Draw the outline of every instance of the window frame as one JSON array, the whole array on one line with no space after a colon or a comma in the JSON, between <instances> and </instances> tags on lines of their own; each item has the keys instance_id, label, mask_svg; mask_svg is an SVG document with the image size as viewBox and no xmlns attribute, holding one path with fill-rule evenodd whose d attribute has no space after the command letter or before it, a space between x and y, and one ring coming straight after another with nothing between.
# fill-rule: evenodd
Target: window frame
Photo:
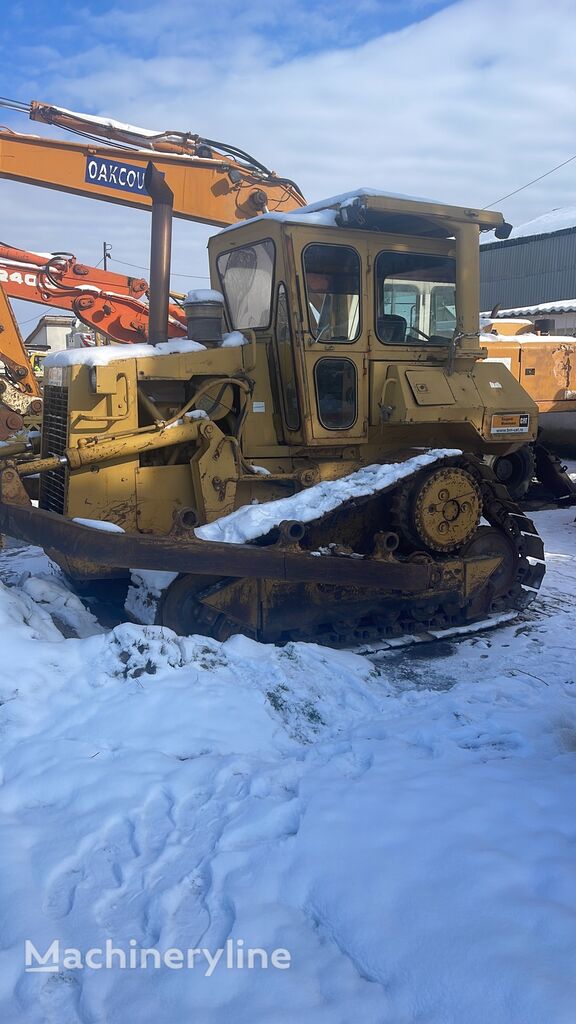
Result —
<instances>
[{"instance_id":1,"label":"window frame","mask_svg":"<svg viewBox=\"0 0 576 1024\"><path fill-rule=\"evenodd\" d=\"M270 330L274 314L274 300L276 292L276 281L277 249L273 238L269 236L265 238L259 238L255 241L236 246L217 254L215 262L219 282L224 301L228 322L231 330L246 330L263 331ZM245 249L253 248L266 243L270 243L272 247L272 271L270 289L269 315L267 323L258 327L236 326L233 321L226 291L219 265L220 259Z\"/></svg>"},{"instance_id":2,"label":"window frame","mask_svg":"<svg viewBox=\"0 0 576 1024\"><path fill-rule=\"evenodd\" d=\"M398 347L398 342L382 340L378 330L378 313L379 299L378 284L379 280L378 271L378 259L383 254L396 254L400 256L411 256L428 258L433 257L453 262L454 270L454 285L455 305L456 307L456 257L445 253L394 249L396 248L385 248L379 250L375 255L373 264L374 286L374 334L379 344L389 347ZM410 343L419 346L429 344L431 348L437 349L445 347L439 342L429 343L420 335L419 340L412 343L403 342L403 346L410 347ZM450 282L430 281L431 286L442 285L449 285ZM450 337L445 337L445 346L450 345ZM388 278L380 278L381 282L385 282ZM411 280L406 279L405 283L409 285ZM431 301L432 292L428 294ZM407 331L411 325L407 323ZM437 334L432 337L442 337ZM422 301L422 295L419 300Z\"/></svg>"},{"instance_id":3,"label":"window frame","mask_svg":"<svg viewBox=\"0 0 576 1024\"><path fill-rule=\"evenodd\" d=\"M275 302L274 330L273 334L276 360L278 365L281 401L285 425L287 430L291 432L299 432L302 425L302 418L298 388L298 380L294 347L294 336L291 320L288 289L284 281L280 280L275 290L276 304ZM295 387L295 408L297 421L295 427L290 424L287 411L285 383L282 372L282 362L280 356L280 345L278 333L278 313L280 305L281 290L283 290L286 300L286 310L289 340L288 345L290 351L293 376Z\"/></svg>"},{"instance_id":4,"label":"window frame","mask_svg":"<svg viewBox=\"0 0 576 1024\"><path fill-rule=\"evenodd\" d=\"M329 346L352 345L358 342L362 335L363 326L362 258L359 251L353 245L315 240L306 244L302 251L301 258L307 316L308 329L316 344L324 344ZM308 250L312 247L322 246L353 252L358 262L358 327L354 337L345 341L330 339L326 341L318 340L315 330L317 325L313 325L311 314L309 290L305 256Z\"/></svg>"},{"instance_id":5,"label":"window frame","mask_svg":"<svg viewBox=\"0 0 576 1024\"><path fill-rule=\"evenodd\" d=\"M430 324L432 324L435 297L435 293L441 288L446 287L445 283L435 283L430 290ZM457 330L456 300L454 305L455 310L454 323L454 330ZM434 321L438 322L437 318L434 315ZM456 299L455 290L454 288L454 297Z\"/></svg>"},{"instance_id":6,"label":"window frame","mask_svg":"<svg viewBox=\"0 0 576 1024\"><path fill-rule=\"evenodd\" d=\"M331 354L327 353L315 361L313 368L314 386L316 405L316 410L319 422L324 430L332 432L339 431L348 431L357 423L359 412L358 389L358 368L354 360L345 355ZM354 372L354 418L348 423L344 425L336 427L326 425L321 416L321 408L318 389L317 370L321 363L327 362L336 360L348 362L352 367Z\"/></svg>"}]
</instances>

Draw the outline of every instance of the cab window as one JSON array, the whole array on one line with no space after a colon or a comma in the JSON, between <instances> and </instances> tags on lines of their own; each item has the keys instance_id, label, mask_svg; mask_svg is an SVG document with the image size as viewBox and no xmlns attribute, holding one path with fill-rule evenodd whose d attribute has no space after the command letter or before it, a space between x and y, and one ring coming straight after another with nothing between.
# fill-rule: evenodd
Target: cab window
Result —
<instances>
[{"instance_id":1,"label":"cab window","mask_svg":"<svg viewBox=\"0 0 576 1024\"><path fill-rule=\"evenodd\" d=\"M385 315L399 315L406 320L408 327L418 326L420 310L420 293L417 286L393 281L389 282L385 281L383 287L383 310Z\"/></svg>"},{"instance_id":2,"label":"cab window","mask_svg":"<svg viewBox=\"0 0 576 1024\"><path fill-rule=\"evenodd\" d=\"M376 309L376 334L380 341L386 344L414 344L425 345L427 340L434 344L440 344L452 338L456 323L455 259L442 255L406 253L387 251L378 254L375 265Z\"/></svg>"},{"instance_id":3,"label":"cab window","mask_svg":"<svg viewBox=\"0 0 576 1024\"><path fill-rule=\"evenodd\" d=\"M430 322L430 334L452 337L456 327L456 312L454 288L449 286L437 285L432 288L431 295Z\"/></svg>"},{"instance_id":4,"label":"cab window","mask_svg":"<svg viewBox=\"0 0 576 1024\"><path fill-rule=\"evenodd\" d=\"M304 251L303 256L310 330L316 341L330 343L350 343L358 337L360 330L360 259L358 253L350 247L330 244L310 244Z\"/></svg>"},{"instance_id":5,"label":"cab window","mask_svg":"<svg viewBox=\"0 0 576 1024\"><path fill-rule=\"evenodd\" d=\"M217 269L232 328L237 329L250 328L255 329L268 327L270 323L275 251L273 241L268 239L248 246L244 246L220 255L217 260Z\"/></svg>"},{"instance_id":6,"label":"cab window","mask_svg":"<svg viewBox=\"0 0 576 1024\"><path fill-rule=\"evenodd\" d=\"M357 379L356 366L351 360L344 358L332 358L326 357L317 361L314 368L314 373L319 420L324 428L330 430L340 430L350 428L357 418Z\"/></svg>"},{"instance_id":7,"label":"cab window","mask_svg":"<svg viewBox=\"0 0 576 1024\"><path fill-rule=\"evenodd\" d=\"M291 430L298 430L300 423L300 416L297 391L295 363L287 295L285 285L281 283L278 289L275 336L281 383L281 395L286 426Z\"/></svg>"}]
</instances>

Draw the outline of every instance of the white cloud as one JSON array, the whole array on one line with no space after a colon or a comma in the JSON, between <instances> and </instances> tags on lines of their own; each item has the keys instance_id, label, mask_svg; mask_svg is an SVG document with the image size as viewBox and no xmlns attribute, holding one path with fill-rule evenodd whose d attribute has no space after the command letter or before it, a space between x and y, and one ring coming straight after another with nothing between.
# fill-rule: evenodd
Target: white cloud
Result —
<instances>
[{"instance_id":1,"label":"white cloud","mask_svg":"<svg viewBox=\"0 0 576 1024\"><path fill-rule=\"evenodd\" d=\"M294 178L311 200L363 185L479 206L488 204L576 152L573 118L576 71L572 48L576 32L576 8L571 0L462 0L398 31L385 33L397 14L398 3L363 3L366 22L383 34L358 43L359 24L347 17L344 3L304 5L300 0L286 8L284 19L264 0L254 0L244 9L228 1L216 9L204 0L187 14L173 3L150 5L135 16L117 8L101 16L81 13L89 46L75 45L74 53L58 55L58 39L51 35L28 63L35 76L22 75L17 87L18 98L46 100L152 127L187 129L240 146L284 175ZM85 263L98 260L102 240L112 241L117 257L148 265L148 215L3 182L0 186L5 239L28 247L73 249ZM502 204L507 219L518 223L552 208L574 204L574 164ZM177 223L173 269L200 275L207 272L203 253L207 232L199 225ZM304 35L320 34L324 50L309 52ZM436 5L414 3L410 7L423 18ZM23 119L10 122L24 132L30 129Z\"/></svg>"}]
</instances>

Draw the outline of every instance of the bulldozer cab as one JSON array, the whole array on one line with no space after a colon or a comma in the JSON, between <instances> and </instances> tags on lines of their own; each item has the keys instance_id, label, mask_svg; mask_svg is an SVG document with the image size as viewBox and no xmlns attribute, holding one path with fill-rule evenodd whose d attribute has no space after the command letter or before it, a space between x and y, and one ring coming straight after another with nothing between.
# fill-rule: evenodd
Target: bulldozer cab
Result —
<instances>
[{"instance_id":1,"label":"bulldozer cab","mask_svg":"<svg viewBox=\"0 0 576 1024\"><path fill-rule=\"evenodd\" d=\"M272 405L276 410L281 443L336 448L382 440L382 424L392 446L402 441L398 427L410 431L410 443L429 443L430 423L447 423L446 410L452 408L452 418L469 422L464 428L470 450L493 438L484 416L489 404L490 382L471 382L470 375L482 354L478 334L478 231L502 225L501 215L390 196L360 192L285 215L270 214L223 231L210 242L212 284L223 292L230 329L253 329L260 342L267 343ZM511 380L491 381L510 411L526 410L525 396L514 391ZM436 439L443 444L449 433L439 426Z\"/></svg>"}]
</instances>

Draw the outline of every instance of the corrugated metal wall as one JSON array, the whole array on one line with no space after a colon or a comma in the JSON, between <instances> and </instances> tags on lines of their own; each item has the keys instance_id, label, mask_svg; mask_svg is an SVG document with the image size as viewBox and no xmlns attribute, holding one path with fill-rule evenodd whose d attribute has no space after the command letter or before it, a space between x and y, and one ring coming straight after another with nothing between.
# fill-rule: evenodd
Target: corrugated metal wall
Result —
<instances>
[{"instance_id":1,"label":"corrugated metal wall","mask_svg":"<svg viewBox=\"0 0 576 1024\"><path fill-rule=\"evenodd\" d=\"M481 287L481 310L491 310L498 302L503 309L563 299L576 299L576 229L570 229L553 234L525 239L511 239L481 248L480 261Z\"/></svg>"}]
</instances>

